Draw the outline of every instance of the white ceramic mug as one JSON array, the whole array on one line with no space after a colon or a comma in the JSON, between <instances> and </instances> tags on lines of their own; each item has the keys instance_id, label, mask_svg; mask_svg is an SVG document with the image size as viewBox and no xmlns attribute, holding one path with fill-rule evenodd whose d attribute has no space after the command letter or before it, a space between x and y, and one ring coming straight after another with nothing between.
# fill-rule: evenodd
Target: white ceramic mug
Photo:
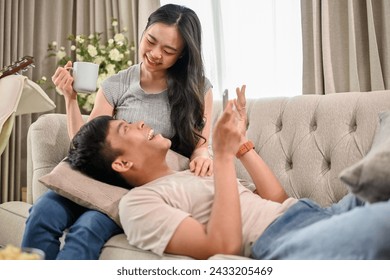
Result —
<instances>
[{"instance_id":1,"label":"white ceramic mug","mask_svg":"<svg viewBox=\"0 0 390 280\"><path fill-rule=\"evenodd\" d=\"M99 67L99 65L94 63L88 62L73 62L73 79L74 77L73 87L76 92L87 93L91 93L96 92Z\"/></svg>"}]
</instances>

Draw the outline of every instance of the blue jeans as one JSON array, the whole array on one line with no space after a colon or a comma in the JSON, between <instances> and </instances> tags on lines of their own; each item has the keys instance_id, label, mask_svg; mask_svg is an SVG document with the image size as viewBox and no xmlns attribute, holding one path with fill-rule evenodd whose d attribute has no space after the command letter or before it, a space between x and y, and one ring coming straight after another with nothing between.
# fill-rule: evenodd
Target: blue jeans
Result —
<instances>
[{"instance_id":1,"label":"blue jeans","mask_svg":"<svg viewBox=\"0 0 390 280\"><path fill-rule=\"evenodd\" d=\"M85 208L59 195L52 191L49 191L42 195L39 199L30 209L30 214L27 220L24 234L22 242L22 247L31 247L38 248L44 251L47 259L66 259L70 260L93 259L98 259L102 248L106 241L112 236L122 232L122 229L110 218L101 212ZM60 249L60 239L67 228L64 246Z\"/></svg>"},{"instance_id":2,"label":"blue jeans","mask_svg":"<svg viewBox=\"0 0 390 280\"><path fill-rule=\"evenodd\" d=\"M352 259L390 259L390 201L365 204L359 200L352 194L348 194L339 202L327 208L323 208L308 199L302 199L292 206L280 217L270 225L254 244L252 248L252 257L258 259L298 259L302 260L319 259L339 259L343 260Z\"/></svg>"}]
</instances>

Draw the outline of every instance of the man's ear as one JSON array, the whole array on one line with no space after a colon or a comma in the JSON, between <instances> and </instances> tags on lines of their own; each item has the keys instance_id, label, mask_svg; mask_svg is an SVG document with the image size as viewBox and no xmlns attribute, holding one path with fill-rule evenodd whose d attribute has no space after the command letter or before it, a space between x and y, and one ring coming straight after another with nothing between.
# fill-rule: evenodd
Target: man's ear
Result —
<instances>
[{"instance_id":1,"label":"man's ear","mask_svg":"<svg viewBox=\"0 0 390 280\"><path fill-rule=\"evenodd\" d=\"M116 158L112 164L112 169L115 171L120 173L128 171L133 166L133 162L124 160L120 158Z\"/></svg>"}]
</instances>

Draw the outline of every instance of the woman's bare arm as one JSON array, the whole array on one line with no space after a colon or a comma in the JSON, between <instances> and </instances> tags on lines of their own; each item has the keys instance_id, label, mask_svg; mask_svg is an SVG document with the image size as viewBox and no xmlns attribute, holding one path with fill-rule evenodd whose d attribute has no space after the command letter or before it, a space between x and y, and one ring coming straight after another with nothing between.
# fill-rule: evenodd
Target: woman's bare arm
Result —
<instances>
[{"instance_id":1,"label":"woman's bare arm","mask_svg":"<svg viewBox=\"0 0 390 280\"><path fill-rule=\"evenodd\" d=\"M205 141L201 138L198 143L190 158L190 169L195 175L199 176L207 176L205 175L211 176L213 173L213 162L209 154L208 149L210 133L211 129L213 98L212 90L210 89L205 96L204 117L206 121L204 127L202 131L202 136L204 137Z\"/></svg>"},{"instance_id":2,"label":"woman's bare arm","mask_svg":"<svg viewBox=\"0 0 390 280\"><path fill-rule=\"evenodd\" d=\"M58 67L54 75L52 76L52 80L55 85L57 90L64 96L65 102L66 111L67 119L67 125L69 138L72 139L79 130L84 123L84 122L77 100L77 94L73 88L73 78L69 71L72 66L72 62L69 61L64 67ZM109 104L104 95L102 89L99 89L96 98L94 107L88 119L88 120L92 119L97 116L102 115L113 115L113 107Z\"/></svg>"}]
</instances>

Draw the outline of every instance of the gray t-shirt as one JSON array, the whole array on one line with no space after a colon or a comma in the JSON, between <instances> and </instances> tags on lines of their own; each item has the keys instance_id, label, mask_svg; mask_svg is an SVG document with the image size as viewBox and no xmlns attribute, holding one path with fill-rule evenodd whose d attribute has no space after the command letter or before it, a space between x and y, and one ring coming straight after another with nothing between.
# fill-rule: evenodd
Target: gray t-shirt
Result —
<instances>
[{"instance_id":1,"label":"gray t-shirt","mask_svg":"<svg viewBox=\"0 0 390 280\"><path fill-rule=\"evenodd\" d=\"M165 137L171 139L175 133L170 116L171 110L169 105L167 89L157 94L148 94L142 89L140 84L141 68L141 64L137 64L121 71L105 80L102 85L103 92L107 100L115 109L115 119L122 119L128 122L135 122L141 120L154 129L156 133L160 133ZM205 82L205 95L212 86L209 80L206 77Z\"/></svg>"}]
</instances>

